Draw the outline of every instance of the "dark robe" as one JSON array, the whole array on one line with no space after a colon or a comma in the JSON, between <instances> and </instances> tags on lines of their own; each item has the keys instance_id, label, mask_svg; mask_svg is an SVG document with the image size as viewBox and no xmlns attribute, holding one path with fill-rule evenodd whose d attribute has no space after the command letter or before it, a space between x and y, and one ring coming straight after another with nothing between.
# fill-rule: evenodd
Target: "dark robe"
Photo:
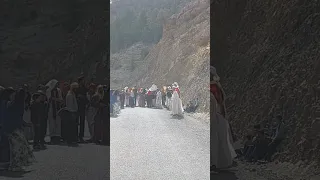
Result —
<instances>
[{"instance_id":1,"label":"dark robe","mask_svg":"<svg viewBox=\"0 0 320 180\"><path fill-rule=\"evenodd\" d=\"M108 120L109 120L109 107L106 105L102 103L100 103L98 110L98 111L95 117L94 132L94 141L97 143L104 145L110 145L110 124Z\"/></svg>"},{"instance_id":2,"label":"dark robe","mask_svg":"<svg viewBox=\"0 0 320 180\"><path fill-rule=\"evenodd\" d=\"M7 166L8 165L3 166L5 164L2 163L9 163L10 161L10 147L8 137L4 130L4 121L6 121L7 120L9 116L7 108L7 101L1 101L0 104L0 126L1 124L0 131L0 163L2 167L3 168L7 168Z\"/></svg>"},{"instance_id":3,"label":"dark robe","mask_svg":"<svg viewBox=\"0 0 320 180\"><path fill-rule=\"evenodd\" d=\"M139 95L139 107L145 107L145 94L141 93Z\"/></svg>"},{"instance_id":4,"label":"dark robe","mask_svg":"<svg viewBox=\"0 0 320 180\"><path fill-rule=\"evenodd\" d=\"M34 145L39 144L41 139L43 135L41 134L42 132L42 128L44 128L39 125L43 124L41 122L45 117L46 110L45 108L45 104L42 102L35 102L30 106L31 114L31 122L33 123L34 137Z\"/></svg>"},{"instance_id":5,"label":"dark robe","mask_svg":"<svg viewBox=\"0 0 320 180\"><path fill-rule=\"evenodd\" d=\"M125 94L126 93L122 92L119 94L120 98L120 102L121 106L120 104L122 110L123 109L124 109L125 98Z\"/></svg>"}]
</instances>

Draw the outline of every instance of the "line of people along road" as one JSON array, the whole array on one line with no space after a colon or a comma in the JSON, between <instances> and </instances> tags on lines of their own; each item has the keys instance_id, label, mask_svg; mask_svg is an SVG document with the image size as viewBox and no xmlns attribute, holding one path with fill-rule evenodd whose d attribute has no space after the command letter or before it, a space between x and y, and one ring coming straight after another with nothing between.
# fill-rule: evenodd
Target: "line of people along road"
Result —
<instances>
[{"instance_id":1,"label":"line of people along road","mask_svg":"<svg viewBox=\"0 0 320 180\"><path fill-rule=\"evenodd\" d=\"M120 109L124 109L126 107L134 108L137 107L141 107L154 108L159 109L166 108L171 111L173 116L183 117L184 110L182 102L180 97L181 95L179 86L177 82L175 82L171 85L164 86L160 89L154 84L149 88L139 88L135 87L131 88L126 87L121 90L110 90L110 111L112 115L117 115L120 111ZM189 106L188 110L191 108Z\"/></svg>"},{"instance_id":2,"label":"line of people along road","mask_svg":"<svg viewBox=\"0 0 320 180\"><path fill-rule=\"evenodd\" d=\"M84 76L80 76L77 82L60 82L54 79L44 85L40 84L32 94L27 84L16 89L9 87L0 87L0 170L21 171L27 166L35 162L34 151L44 150L47 148L46 144L76 146L80 143L95 143L101 145L109 145L110 141L109 116L109 101L108 97L109 89L106 85L98 85L91 83L87 83ZM84 140L85 121L87 121L87 125L89 129L90 135L89 139ZM33 149L29 144L29 140L33 140ZM49 142L46 142L47 134L50 138Z\"/></svg>"}]
</instances>

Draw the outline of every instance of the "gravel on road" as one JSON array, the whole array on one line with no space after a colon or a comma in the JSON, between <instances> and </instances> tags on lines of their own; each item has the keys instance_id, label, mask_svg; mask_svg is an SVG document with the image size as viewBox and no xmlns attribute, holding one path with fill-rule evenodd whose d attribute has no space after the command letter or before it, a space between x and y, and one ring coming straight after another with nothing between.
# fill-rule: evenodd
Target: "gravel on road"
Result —
<instances>
[{"instance_id":1,"label":"gravel on road","mask_svg":"<svg viewBox=\"0 0 320 180\"><path fill-rule=\"evenodd\" d=\"M110 170L112 180L201 180L210 180L210 128L208 124L188 116L182 119L175 119L171 117L170 112L164 109L134 108L125 108L117 118L112 118L110 122L111 128L111 148L110 152L111 164Z\"/></svg>"}]
</instances>

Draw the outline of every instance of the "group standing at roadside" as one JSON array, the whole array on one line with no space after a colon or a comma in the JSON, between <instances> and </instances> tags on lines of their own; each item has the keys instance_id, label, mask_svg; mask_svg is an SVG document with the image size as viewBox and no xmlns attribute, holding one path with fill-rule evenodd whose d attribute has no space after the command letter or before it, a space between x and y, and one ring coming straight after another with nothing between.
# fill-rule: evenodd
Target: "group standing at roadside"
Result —
<instances>
[{"instance_id":1,"label":"group standing at roadside","mask_svg":"<svg viewBox=\"0 0 320 180\"><path fill-rule=\"evenodd\" d=\"M46 143L45 138L47 135L51 138L49 144L53 145L64 144L71 146L76 146L80 143L94 143L102 145L109 145L110 133L108 117L109 115L109 101L107 97L108 90L107 86L86 83L84 76L80 76L76 82L68 83L64 83L54 79L43 85L42 84L37 87L35 92L31 95L28 85L24 85L17 89L0 87L0 169L15 171L20 171L25 166L29 165L36 160L33 155L33 151L42 150L46 149ZM86 120L91 138L84 140L85 121ZM29 145L29 139L33 139L33 150Z\"/></svg>"},{"instance_id":2,"label":"group standing at roadside","mask_svg":"<svg viewBox=\"0 0 320 180\"><path fill-rule=\"evenodd\" d=\"M117 106L117 102L119 102L120 109L124 109L126 107L132 107L130 108L141 107L154 108L159 109L166 108L171 111L173 116L182 116L184 111L182 103L180 96L180 91L178 83L176 81L171 85L164 86L160 89L154 84L149 88L140 88L134 87L130 88L126 87L121 90L110 90L110 112L114 114L120 113L116 110Z\"/></svg>"}]
</instances>

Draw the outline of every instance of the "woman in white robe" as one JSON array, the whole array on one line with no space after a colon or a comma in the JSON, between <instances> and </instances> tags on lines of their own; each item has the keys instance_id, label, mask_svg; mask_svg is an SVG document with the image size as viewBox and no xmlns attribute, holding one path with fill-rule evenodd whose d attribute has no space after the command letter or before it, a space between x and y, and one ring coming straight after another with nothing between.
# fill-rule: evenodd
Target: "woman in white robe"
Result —
<instances>
[{"instance_id":1,"label":"woman in white robe","mask_svg":"<svg viewBox=\"0 0 320 180\"><path fill-rule=\"evenodd\" d=\"M210 84L211 92L210 99L211 103L210 128L210 148L211 146L210 153L210 167L211 171L216 171L219 169L227 168L231 167L233 163L233 159L236 157L236 153L233 147L233 141L229 123L225 118L226 113L225 102L225 95L220 83L219 82L220 79L215 70L212 66L211 68L211 72L213 79Z\"/></svg>"},{"instance_id":2,"label":"woman in white robe","mask_svg":"<svg viewBox=\"0 0 320 180\"><path fill-rule=\"evenodd\" d=\"M48 114L49 130L49 134L51 138L51 143L54 144L60 143L61 133L61 119L58 113L61 108L63 101L61 90L58 87L58 81L54 79L50 81L45 86L48 87L48 88L46 92L47 97L49 101L49 110Z\"/></svg>"},{"instance_id":3,"label":"woman in white robe","mask_svg":"<svg viewBox=\"0 0 320 180\"><path fill-rule=\"evenodd\" d=\"M86 118L90 135L90 140L89 138L88 142L93 142L94 134L94 119L97 113L97 108L93 106L94 102L93 103L92 98L94 95L96 91L95 85L91 84L89 88L89 92L87 92L87 97L89 104L86 111Z\"/></svg>"},{"instance_id":4,"label":"woman in white robe","mask_svg":"<svg viewBox=\"0 0 320 180\"><path fill-rule=\"evenodd\" d=\"M162 92L160 91L158 91L156 95L156 108L160 109L164 108L162 106Z\"/></svg>"},{"instance_id":5,"label":"woman in white robe","mask_svg":"<svg viewBox=\"0 0 320 180\"><path fill-rule=\"evenodd\" d=\"M176 116L174 115L182 116L183 114L182 102L177 91L174 91L172 97L172 109L171 107L172 111L172 115L173 115Z\"/></svg>"}]
</instances>

